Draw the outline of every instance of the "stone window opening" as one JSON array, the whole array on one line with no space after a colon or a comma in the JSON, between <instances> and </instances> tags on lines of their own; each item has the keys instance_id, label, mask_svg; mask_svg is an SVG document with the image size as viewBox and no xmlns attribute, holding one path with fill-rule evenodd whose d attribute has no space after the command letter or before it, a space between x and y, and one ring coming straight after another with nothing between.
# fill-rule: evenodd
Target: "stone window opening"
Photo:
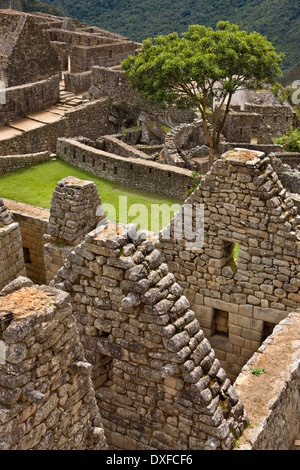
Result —
<instances>
[{"instance_id":1,"label":"stone window opening","mask_svg":"<svg viewBox=\"0 0 300 470\"><path fill-rule=\"evenodd\" d=\"M73 152L73 159L76 159L77 158L76 151L75 149Z\"/></svg>"},{"instance_id":2,"label":"stone window opening","mask_svg":"<svg viewBox=\"0 0 300 470\"><path fill-rule=\"evenodd\" d=\"M23 252L24 260L25 264L32 264L32 262L29 248L25 247L23 247Z\"/></svg>"},{"instance_id":3,"label":"stone window opening","mask_svg":"<svg viewBox=\"0 0 300 470\"><path fill-rule=\"evenodd\" d=\"M112 58L112 50L109 50L109 58Z\"/></svg>"},{"instance_id":4,"label":"stone window opening","mask_svg":"<svg viewBox=\"0 0 300 470\"><path fill-rule=\"evenodd\" d=\"M222 310L214 309L213 313L212 322L212 336L216 335L221 336L228 338L229 332L229 325L228 312L226 312Z\"/></svg>"},{"instance_id":5,"label":"stone window opening","mask_svg":"<svg viewBox=\"0 0 300 470\"><path fill-rule=\"evenodd\" d=\"M264 321L263 324L262 338L262 342L263 342L272 334L274 327L275 329L276 324L269 322Z\"/></svg>"},{"instance_id":6,"label":"stone window opening","mask_svg":"<svg viewBox=\"0 0 300 470\"><path fill-rule=\"evenodd\" d=\"M82 157L82 162L85 163L86 162L86 158L84 154Z\"/></svg>"},{"instance_id":7,"label":"stone window opening","mask_svg":"<svg viewBox=\"0 0 300 470\"><path fill-rule=\"evenodd\" d=\"M114 174L117 174L117 168L118 167L114 166Z\"/></svg>"},{"instance_id":8,"label":"stone window opening","mask_svg":"<svg viewBox=\"0 0 300 470\"><path fill-rule=\"evenodd\" d=\"M96 356L96 361L93 374L93 380L95 389L98 390L103 387L108 388L112 385L113 373L113 358L107 354L97 353ZM109 338L110 333L104 331L100 331L98 337L105 340Z\"/></svg>"},{"instance_id":9,"label":"stone window opening","mask_svg":"<svg viewBox=\"0 0 300 470\"><path fill-rule=\"evenodd\" d=\"M223 256L225 259L225 266L230 266L233 272L236 273L237 269L237 265L238 257L239 246L237 243L231 242L224 242L224 249Z\"/></svg>"}]
</instances>

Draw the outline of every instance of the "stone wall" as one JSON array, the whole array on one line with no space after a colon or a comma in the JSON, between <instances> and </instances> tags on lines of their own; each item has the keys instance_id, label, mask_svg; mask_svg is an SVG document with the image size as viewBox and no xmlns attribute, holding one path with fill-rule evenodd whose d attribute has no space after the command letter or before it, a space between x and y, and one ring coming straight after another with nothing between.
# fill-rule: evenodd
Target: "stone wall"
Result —
<instances>
[{"instance_id":1,"label":"stone wall","mask_svg":"<svg viewBox=\"0 0 300 470\"><path fill-rule=\"evenodd\" d=\"M97 187L92 181L83 181L73 177L67 177L58 182L53 193L49 222L46 230L48 243L44 247L44 258L46 270L46 281L49 283L62 265L64 260L76 245L83 241L85 235L92 230L105 219L105 214L102 207L102 203L98 191Z\"/></svg>"},{"instance_id":2,"label":"stone wall","mask_svg":"<svg viewBox=\"0 0 300 470\"><path fill-rule=\"evenodd\" d=\"M259 113L261 116L265 124L270 127L273 136L280 136L286 133L291 127L294 123L295 115L290 107L285 105L257 105L253 104L245 103L245 111L252 113Z\"/></svg>"},{"instance_id":3,"label":"stone wall","mask_svg":"<svg viewBox=\"0 0 300 470\"><path fill-rule=\"evenodd\" d=\"M155 249L153 236L142 231L136 231L136 227L108 224L87 235L83 243L73 249L51 284L70 292L75 316L87 359L93 366L93 382L108 442L115 449L176 449L180 450L231 449L235 438L239 437L248 422L241 403L214 354L175 278L162 262L160 253Z\"/></svg>"},{"instance_id":4,"label":"stone wall","mask_svg":"<svg viewBox=\"0 0 300 470\"><path fill-rule=\"evenodd\" d=\"M202 124L202 119L197 118L191 123L181 124L170 131L166 136L164 144L164 157L167 163L173 165L199 171L207 172L209 168L209 161L193 162L186 151L203 145L207 146L208 144Z\"/></svg>"},{"instance_id":5,"label":"stone wall","mask_svg":"<svg viewBox=\"0 0 300 470\"><path fill-rule=\"evenodd\" d=\"M23 117L32 112L42 110L53 105L59 101L59 76L58 74L41 81L5 89L5 94L6 104L0 104L0 126Z\"/></svg>"},{"instance_id":6,"label":"stone wall","mask_svg":"<svg viewBox=\"0 0 300 470\"><path fill-rule=\"evenodd\" d=\"M14 87L30 83L41 81L58 74L60 70L60 61L57 53L48 40L37 25L32 17L23 13L7 10L1 12L0 18L1 30L2 34L1 41L1 50L0 54L7 58L4 65L5 73L5 81L7 87Z\"/></svg>"},{"instance_id":7,"label":"stone wall","mask_svg":"<svg viewBox=\"0 0 300 470\"><path fill-rule=\"evenodd\" d=\"M22 155L18 155L6 156L0 157L0 175L5 173L19 169L37 163L49 161L51 158L50 152L45 151L38 153L34 154Z\"/></svg>"},{"instance_id":8,"label":"stone wall","mask_svg":"<svg viewBox=\"0 0 300 470\"><path fill-rule=\"evenodd\" d=\"M296 152L289 152L283 151L285 152L275 153L275 156L281 160L283 164L287 164L288 165L292 168L294 169L297 168L300 163L300 153Z\"/></svg>"},{"instance_id":9,"label":"stone wall","mask_svg":"<svg viewBox=\"0 0 300 470\"><path fill-rule=\"evenodd\" d=\"M103 450L107 448L105 437L90 377L91 365L86 362L83 349L80 343L68 294L46 287L29 286L26 280L26 286L12 292L12 285L1 292L6 295L4 299L0 298L1 336L6 348L6 363L0 365L0 450Z\"/></svg>"},{"instance_id":10,"label":"stone wall","mask_svg":"<svg viewBox=\"0 0 300 470\"><path fill-rule=\"evenodd\" d=\"M131 145L128 145L126 142L122 141L122 134L108 136L102 136L99 140L98 138L97 144L102 143L102 150L111 154L114 154L123 157L128 158L152 160L151 159L148 154L147 154Z\"/></svg>"},{"instance_id":11,"label":"stone wall","mask_svg":"<svg viewBox=\"0 0 300 470\"><path fill-rule=\"evenodd\" d=\"M290 313L286 319L282 320L272 333L243 368L234 385L240 399L244 404L250 419L250 427L245 432L239 443L241 450L290 450L300 434L300 400L299 396L300 378L300 316L298 311L297 313ZM259 376L250 373L254 370L265 371Z\"/></svg>"},{"instance_id":12,"label":"stone wall","mask_svg":"<svg viewBox=\"0 0 300 470\"><path fill-rule=\"evenodd\" d=\"M130 55L135 55L136 46L134 42L125 41L123 42L119 42L97 46L88 47L84 46L72 46L70 58L70 73L79 73L91 70L93 66L99 66L112 67L118 65Z\"/></svg>"},{"instance_id":13,"label":"stone wall","mask_svg":"<svg viewBox=\"0 0 300 470\"><path fill-rule=\"evenodd\" d=\"M56 152L57 140L59 137L66 136L70 137L83 135L92 139L96 139L101 135L116 131L113 124L108 121L108 99L102 99L79 106L75 109L67 112L62 119L53 123L47 124L7 139L0 140L0 155L16 155L40 152L46 150Z\"/></svg>"},{"instance_id":14,"label":"stone wall","mask_svg":"<svg viewBox=\"0 0 300 470\"><path fill-rule=\"evenodd\" d=\"M91 71L87 71L89 72L85 72L77 74L68 73L64 73L64 77L65 87L66 91L69 91L75 94L79 94L88 90L91 86Z\"/></svg>"},{"instance_id":15,"label":"stone wall","mask_svg":"<svg viewBox=\"0 0 300 470\"><path fill-rule=\"evenodd\" d=\"M160 247L171 271L189 299L203 329L215 350L223 366L231 378L235 379L242 367L258 348L268 332L269 325L273 326L286 317L289 312L297 309L300 301L299 243L300 235L298 227L300 222L296 208L284 189L268 158L256 152L239 150L226 153L218 160L200 183L198 187L171 222L169 227L162 232L160 238ZM204 212L203 244L193 246L197 241L197 211L202 203ZM177 226L185 209L192 213L187 235L183 234L177 235ZM236 242L239 246L238 261L234 253Z\"/></svg>"},{"instance_id":16,"label":"stone wall","mask_svg":"<svg viewBox=\"0 0 300 470\"><path fill-rule=\"evenodd\" d=\"M45 30L45 35L48 37L49 41L60 42L68 44L74 46L84 46L88 47L93 46L99 46L99 45L115 43L117 39L111 37L99 36L95 34L84 31L71 31L64 29L59 29L54 27Z\"/></svg>"},{"instance_id":17,"label":"stone wall","mask_svg":"<svg viewBox=\"0 0 300 470\"><path fill-rule=\"evenodd\" d=\"M18 276L26 275L26 270L25 270L21 236L20 228L18 223L13 223L12 219L6 208L2 199L0 199L0 290L8 283Z\"/></svg>"},{"instance_id":18,"label":"stone wall","mask_svg":"<svg viewBox=\"0 0 300 470\"><path fill-rule=\"evenodd\" d=\"M17 222L20 226L22 241L21 241L24 253L26 274L35 284L46 284L46 277L44 257L44 245L46 242L43 237L47 232L47 227L50 214L48 210L39 208L29 205L5 199L5 204L8 209L9 210L14 222Z\"/></svg>"},{"instance_id":19,"label":"stone wall","mask_svg":"<svg viewBox=\"0 0 300 470\"><path fill-rule=\"evenodd\" d=\"M236 149L234 148L240 147L254 151L256 151L264 153L268 155L271 153L279 153L283 152L283 146L278 144L256 144L252 143L252 144L233 142L227 143L221 142L219 148L219 153L221 154L231 149Z\"/></svg>"},{"instance_id":20,"label":"stone wall","mask_svg":"<svg viewBox=\"0 0 300 470\"><path fill-rule=\"evenodd\" d=\"M168 126L173 127L183 122L192 122L195 118L195 112L188 110L180 110L173 108L167 110L163 110L158 106L153 105L147 100L139 96L133 88L131 87L127 78L123 71L119 70L115 70L103 67L96 66L92 68L92 85L89 92L92 99L98 99L104 97L108 97L114 106L114 113L119 123L120 112L125 119L132 116L132 125L136 124L137 119L142 112L148 115L148 122L157 121Z\"/></svg>"},{"instance_id":21,"label":"stone wall","mask_svg":"<svg viewBox=\"0 0 300 470\"><path fill-rule=\"evenodd\" d=\"M192 185L191 171L174 167L175 166L165 165L136 158L122 157L99 150L81 143L73 139L58 139L57 148L57 155L62 159L97 176L131 187L138 189L168 196L177 199L184 199L186 192Z\"/></svg>"}]
</instances>

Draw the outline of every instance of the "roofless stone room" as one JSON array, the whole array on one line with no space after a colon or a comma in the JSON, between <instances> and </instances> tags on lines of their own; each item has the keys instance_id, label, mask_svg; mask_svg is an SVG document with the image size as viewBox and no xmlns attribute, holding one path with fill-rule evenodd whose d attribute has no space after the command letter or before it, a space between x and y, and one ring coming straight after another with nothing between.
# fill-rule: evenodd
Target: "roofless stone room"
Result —
<instances>
[{"instance_id":1,"label":"roofless stone room","mask_svg":"<svg viewBox=\"0 0 300 470\"><path fill-rule=\"evenodd\" d=\"M116 458L122 450L132 457L175 453L195 460L204 451L300 450L300 165L300 137L297 58L290 45L290 32L282 42L272 43L271 38L241 22L241 7L208 17L201 0L202 23L194 11L183 14L181 0L173 2L171 17L160 1L154 17L165 12L166 19L157 35L157 18L150 19L141 32L139 15L140 0L134 12L120 0L119 12L95 2L90 19L73 14L72 6L64 1L0 1L0 223L0 450L97 451L101 459ZM249 19L248 0L243 5L244 19ZM266 1L256 8L263 18ZM124 25L118 31L117 15Z\"/></svg>"}]
</instances>

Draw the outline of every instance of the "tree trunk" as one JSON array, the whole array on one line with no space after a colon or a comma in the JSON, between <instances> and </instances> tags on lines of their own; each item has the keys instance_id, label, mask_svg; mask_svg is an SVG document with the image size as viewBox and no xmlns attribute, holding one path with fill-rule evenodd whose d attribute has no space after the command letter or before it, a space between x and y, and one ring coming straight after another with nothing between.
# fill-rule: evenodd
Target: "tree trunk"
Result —
<instances>
[{"instance_id":1,"label":"tree trunk","mask_svg":"<svg viewBox=\"0 0 300 470\"><path fill-rule=\"evenodd\" d=\"M214 163L217 158L218 154L217 150L214 148L210 148L209 159L209 165L210 169L211 167Z\"/></svg>"}]
</instances>

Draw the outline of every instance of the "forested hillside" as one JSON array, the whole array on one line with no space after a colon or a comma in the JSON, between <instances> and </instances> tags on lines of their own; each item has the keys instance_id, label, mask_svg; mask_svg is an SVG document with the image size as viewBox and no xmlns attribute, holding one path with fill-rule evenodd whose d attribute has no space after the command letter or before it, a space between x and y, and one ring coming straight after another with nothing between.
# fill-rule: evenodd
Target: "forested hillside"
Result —
<instances>
[{"instance_id":1,"label":"forested hillside","mask_svg":"<svg viewBox=\"0 0 300 470\"><path fill-rule=\"evenodd\" d=\"M66 14L77 18L90 24L96 25L124 35L135 41L141 41L146 38L175 31L182 32L191 24L203 24L214 27L219 20L228 20L249 31L254 30L266 35L279 52L286 52L284 68L288 69L300 60L300 4L299 0L183 0L48 0L44 0L47 4L63 8Z\"/></svg>"},{"instance_id":2,"label":"forested hillside","mask_svg":"<svg viewBox=\"0 0 300 470\"><path fill-rule=\"evenodd\" d=\"M26 12L34 12L38 11L44 13L55 15L64 15L62 9L50 4L52 3L47 4L39 0L0 0L0 8L8 8L11 6L13 9Z\"/></svg>"}]
</instances>

